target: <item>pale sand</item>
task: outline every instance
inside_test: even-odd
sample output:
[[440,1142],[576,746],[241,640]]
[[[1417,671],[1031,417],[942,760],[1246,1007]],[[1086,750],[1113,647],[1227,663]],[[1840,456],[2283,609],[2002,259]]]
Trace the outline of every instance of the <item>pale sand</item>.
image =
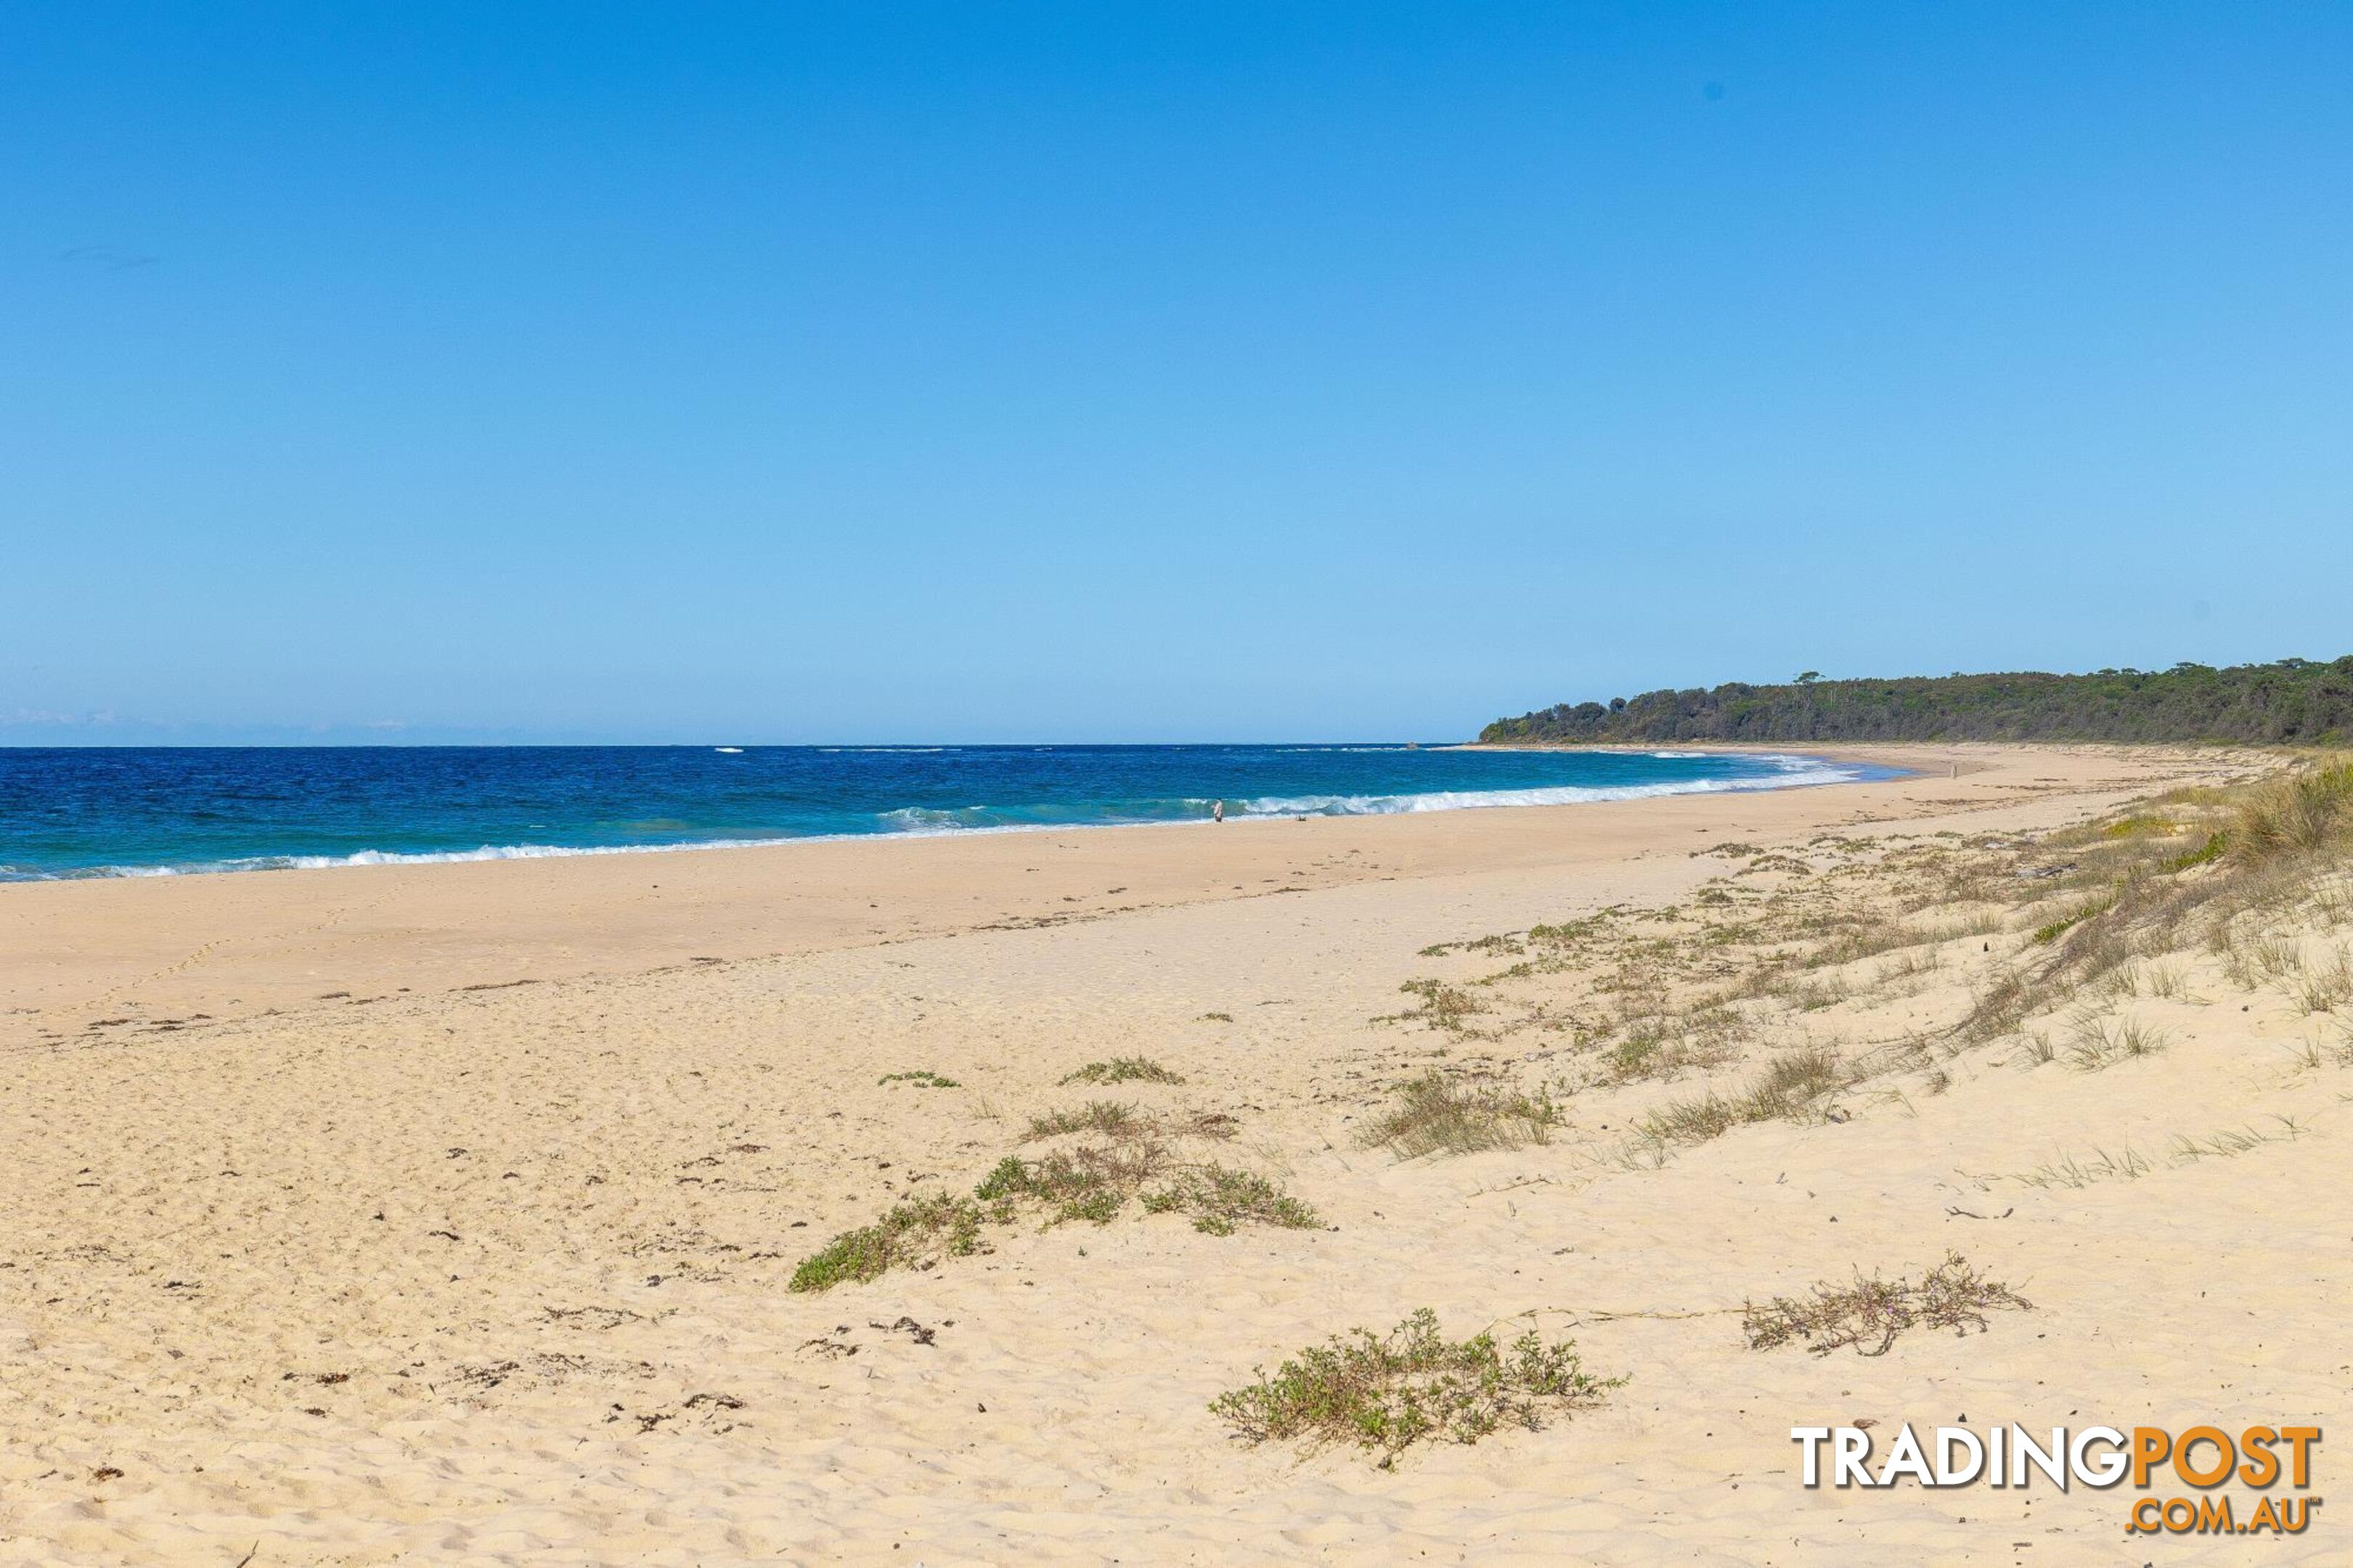
[[[1795,1423],[2318,1421],[2353,1405],[2343,1310],[2353,1278],[2346,1074],[2289,1067],[2312,1022],[2266,994],[2182,1013],[2172,1050],[2094,1075],[1965,1058],[1950,1091],[1831,1125],[1748,1127],[1650,1171],[1606,1163],[1631,1101],[1579,1096],[1551,1145],[1404,1164],[1350,1138],[1383,1086],[1448,1043],[1417,1026],[1382,1025],[1425,945],[1682,896],[1725,866],[1692,849],[1725,838],[1797,845],[1818,830],[2017,832],[2072,822],[2168,782],[2240,772],[2244,758],[1957,746],[1894,753],[1930,773],[1892,784],[1535,809],[0,888],[0,1562],[277,1563],[872,1562],[2294,1562],[2342,1546],[2329,1510],[2297,1542],[2126,1541],[2124,1492],[1804,1492],[1787,1429]],[[1337,1229],[1199,1236],[1176,1215],[999,1232],[993,1253],[812,1297],[784,1289],[797,1259],[904,1194],[970,1188],[1079,1063],[1131,1052],[1162,1059],[1191,1082],[1119,1097],[1239,1115],[1235,1158],[1280,1173]],[[1358,1451],[1238,1445],[1205,1405],[1301,1346],[1428,1305],[1461,1333],[1536,1308],[1625,1386],[1596,1412],[1375,1467]],[[2037,1303],[1968,1340],[1915,1333],[1879,1359],[1748,1351],[1728,1309],[1861,1267],[1916,1273],[1956,1246]],[[2129,1181],[1989,1191],[1960,1177],[2243,1122],[2283,1109],[2309,1118],[2309,1136]],[[953,1090],[877,1083],[913,1068],[961,1079]],[[1491,1048],[1507,1065],[1545,1042],[1514,1036]]]

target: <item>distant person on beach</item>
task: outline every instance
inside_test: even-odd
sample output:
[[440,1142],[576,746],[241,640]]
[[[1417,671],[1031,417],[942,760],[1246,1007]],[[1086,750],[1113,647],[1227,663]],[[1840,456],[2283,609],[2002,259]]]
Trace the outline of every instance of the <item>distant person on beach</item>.
[[1224,819],[1225,810],[1223,799],[1213,801],[1212,816],[1213,821],[1221,823]]

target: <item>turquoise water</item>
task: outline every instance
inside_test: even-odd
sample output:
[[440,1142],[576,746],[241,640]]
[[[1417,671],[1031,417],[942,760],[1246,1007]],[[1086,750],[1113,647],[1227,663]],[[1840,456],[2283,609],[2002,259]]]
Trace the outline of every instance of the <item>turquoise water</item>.
[[250,748],[0,749],[0,880],[600,853],[818,837],[1205,820],[1221,798],[1230,817],[1413,812],[1790,787],[1887,775],[1888,771],[1796,754],[1473,751],[1368,742],[1356,745],[854,747]]

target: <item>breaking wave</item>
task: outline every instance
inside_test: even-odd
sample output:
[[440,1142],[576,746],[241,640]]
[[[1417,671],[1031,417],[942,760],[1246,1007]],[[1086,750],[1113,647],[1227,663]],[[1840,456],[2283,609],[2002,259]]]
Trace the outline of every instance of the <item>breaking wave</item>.
[[[743,768],[798,768],[788,789],[746,795],[761,775],[730,768],[727,796],[706,795],[702,773],[649,799],[636,777],[597,783],[594,813],[553,792],[501,824],[460,821],[479,784],[470,773],[331,822],[304,823],[292,808],[274,804],[266,815],[231,794],[176,806],[191,827],[176,847],[160,841],[153,822],[138,823],[137,844],[92,838],[87,851],[0,863],[0,882],[670,853],[872,837],[921,837],[1201,822],[1213,815],[1215,797],[1192,792],[1232,781],[1223,804],[1229,818],[1377,816],[1773,790],[1893,776],[1890,769],[1796,754],[1658,752],[1484,757],[1430,751],[1411,759],[1389,755],[1414,748],[1360,743],[1327,746],[1065,750],[1050,763],[1007,763],[1011,752],[967,752],[955,774],[969,804],[889,805],[937,787],[937,781],[846,770],[836,751],[748,755]],[[490,760],[515,771],[577,766],[571,754]],[[544,824],[565,837],[627,837],[630,842],[552,843],[522,837]],[[335,768],[389,770],[403,759],[333,758]],[[320,841],[364,844],[379,836],[393,847],[303,853]],[[920,762],[946,748],[840,748],[911,755]],[[520,841],[463,843],[470,826],[486,837],[512,832]],[[271,754],[240,763],[255,770],[286,765]],[[219,821],[235,821],[239,831],[225,843]],[[1016,803],[987,802],[1002,787]]]

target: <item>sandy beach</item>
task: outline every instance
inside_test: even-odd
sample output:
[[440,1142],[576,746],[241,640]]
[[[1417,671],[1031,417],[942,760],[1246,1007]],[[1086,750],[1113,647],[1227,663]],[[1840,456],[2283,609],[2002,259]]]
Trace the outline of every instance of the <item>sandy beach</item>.
[[[1892,782],[1573,805],[0,887],[0,1563],[195,1564],[913,1563],[2285,1563],[2342,1554],[2329,1508],[2291,1540],[2128,1539],[2123,1490],[1805,1490],[1788,1429],[1802,1423],[2316,1423],[2353,1409],[2342,1305],[2353,1297],[2353,1076],[2337,1063],[2337,1017],[2190,951],[2113,1013],[2162,1031],[2166,1048],[2085,1071],[2021,1055],[2023,1032],[1893,1058],[1962,1017],[2049,914],[1919,903],[1907,889],[1982,858],[2010,888],[2043,838],[2164,790],[2248,777],[2271,763],[2237,752],[1954,746],[1844,750],[1915,772]],[[986,1250],[816,1293],[787,1289],[799,1260],[907,1197],[967,1191],[1007,1155],[1036,1152],[1031,1118],[1094,1098],[1168,1121],[1230,1118],[1219,1157],[1279,1180],[1318,1223],[1204,1235],[1174,1213],[993,1227]],[[1428,1307],[1453,1334],[1530,1326],[1574,1338],[1588,1371],[1627,1380],[1592,1409],[1379,1463],[1354,1445],[1245,1444],[1208,1406],[1303,1347]],[[1592,966],[1640,967],[1630,932],[1685,944],[1662,993],[1737,984],[1810,899],[1919,926],[1903,973],[1875,953],[1821,970],[1839,992],[1757,991],[1721,1049],[1613,1076],[1633,1014]],[[1916,1276],[1954,1250],[2032,1303],[1973,1331],[1906,1333],[1880,1356],[1749,1348],[1743,1303],[1872,1272]],[[1432,1067],[1556,1093],[1559,1124],[1523,1146],[1408,1160],[1361,1137],[1406,1079]],[[1820,1115],[1763,1120],[1688,1145],[1628,1143],[1646,1110],[1741,1077],[1800,1035],[1872,1068]],[[1538,929],[1605,912],[1588,959],[1504,973]],[[1065,1085],[1084,1064],[1134,1055],[1166,1065],[1179,1084]],[[2238,1127],[2262,1135],[2224,1157],[2166,1153]]]

